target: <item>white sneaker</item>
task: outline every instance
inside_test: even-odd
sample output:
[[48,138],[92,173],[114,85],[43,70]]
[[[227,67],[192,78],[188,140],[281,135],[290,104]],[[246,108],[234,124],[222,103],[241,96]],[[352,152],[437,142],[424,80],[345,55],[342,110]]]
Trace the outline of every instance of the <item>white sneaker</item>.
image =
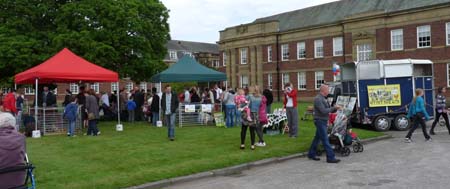
[[405,143],[411,143],[413,141],[409,138],[405,138],[404,142],[405,140]]
[[98,130],[97,135],[100,135],[102,133],[99,131]]
[[261,147],[265,147],[266,145],[266,144],[264,141],[263,143],[259,142],[256,144],[255,143],[256,146]]

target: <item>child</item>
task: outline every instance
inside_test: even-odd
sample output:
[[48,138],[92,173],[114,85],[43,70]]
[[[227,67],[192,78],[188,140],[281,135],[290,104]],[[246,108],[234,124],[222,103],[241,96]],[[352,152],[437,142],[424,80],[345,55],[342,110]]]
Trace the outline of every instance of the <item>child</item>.
[[235,96],[235,100],[236,106],[238,109],[238,111],[245,111],[245,112],[247,116],[247,120],[250,122],[252,121],[251,116],[249,105],[249,101],[246,99],[244,90],[243,89],[239,89],[238,91],[238,95]]
[[131,95],[127,103],[127,108],[129,117],[128,120],[130,122],[134,122],[135,114],[136,104],[133,99],[133,95],[132,97]]
[[75,97],[71,97],[70,99],[70,103],[66,105],[64,112],[63,117],[69,121],[68,131],[67,135],[72,137],[76,136],[74,135],[75,129],[75,124],[77,116],[78,108],[77,102],[77,98]]

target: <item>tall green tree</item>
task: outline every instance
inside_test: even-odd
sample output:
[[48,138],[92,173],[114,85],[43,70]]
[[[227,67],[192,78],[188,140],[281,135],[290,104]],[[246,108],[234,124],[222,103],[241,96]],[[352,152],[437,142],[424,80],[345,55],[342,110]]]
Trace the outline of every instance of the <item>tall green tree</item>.
[[167,52],[165,44],[169,38],[168,9],[158,0],[17,0],[13,1],[7,0],[0,0],[0,83],[11,83],[15,74],[41,63],[63,48],[66,47],[88,60],[101,66],[118,72],[121,77],[129,77],[136,81],[145,81],[158,72],[166,68],[162,61]]

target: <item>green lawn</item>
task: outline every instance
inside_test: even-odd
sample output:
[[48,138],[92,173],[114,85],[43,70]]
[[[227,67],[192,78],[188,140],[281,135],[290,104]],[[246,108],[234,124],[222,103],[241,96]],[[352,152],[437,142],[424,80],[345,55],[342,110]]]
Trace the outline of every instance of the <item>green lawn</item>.
[[[285,135],[265,136],[268,147],[258,148],[253,152],[249,147],[249,137],[247,137],[247,145],[245,150],[239,150],[240,136],[240,127],[228,129],[209,126],[188,127],[176,128],[176,140],[172,142],[168,141],[166,128],[155,128],[143,123],[138,123],[133,125],[125,123],[123,132],[115,132],[115,122],[104,122],[100,123],[101,136],[96,137],[80,136],[71,139],[63,135],[55,136],[48,136],[38,139],[27,139],[27,148],[30,159],[37,168],[35,172],[38,188],[120,188],[173,177],[181,176],[258,160],[271,157],[278,157],[306,151],[310,145],[315,129],[311,120],[307,121],[300,121],[299,137],[294,139],[289,138]],[[384,135],[381,133],[358,129],[354,129],[362,139]],[[302,103],[301,107],[308,106]]]

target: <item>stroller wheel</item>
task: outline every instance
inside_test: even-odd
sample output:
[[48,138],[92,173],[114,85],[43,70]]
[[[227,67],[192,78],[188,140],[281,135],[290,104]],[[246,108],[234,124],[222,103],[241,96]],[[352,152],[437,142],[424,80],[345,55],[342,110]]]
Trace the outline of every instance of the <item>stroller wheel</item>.
[[362,144],[360,143],[358,143],[359,148],[359,152],[363,152],[364,150],[364,148]]
[[360,147],[359,144],[354,144],[353,147],[353,152],[356,153],[360,151]]
[[349,156],[351,152],[349,148],[347,147],[343,147],[341,152],[342,156]]

